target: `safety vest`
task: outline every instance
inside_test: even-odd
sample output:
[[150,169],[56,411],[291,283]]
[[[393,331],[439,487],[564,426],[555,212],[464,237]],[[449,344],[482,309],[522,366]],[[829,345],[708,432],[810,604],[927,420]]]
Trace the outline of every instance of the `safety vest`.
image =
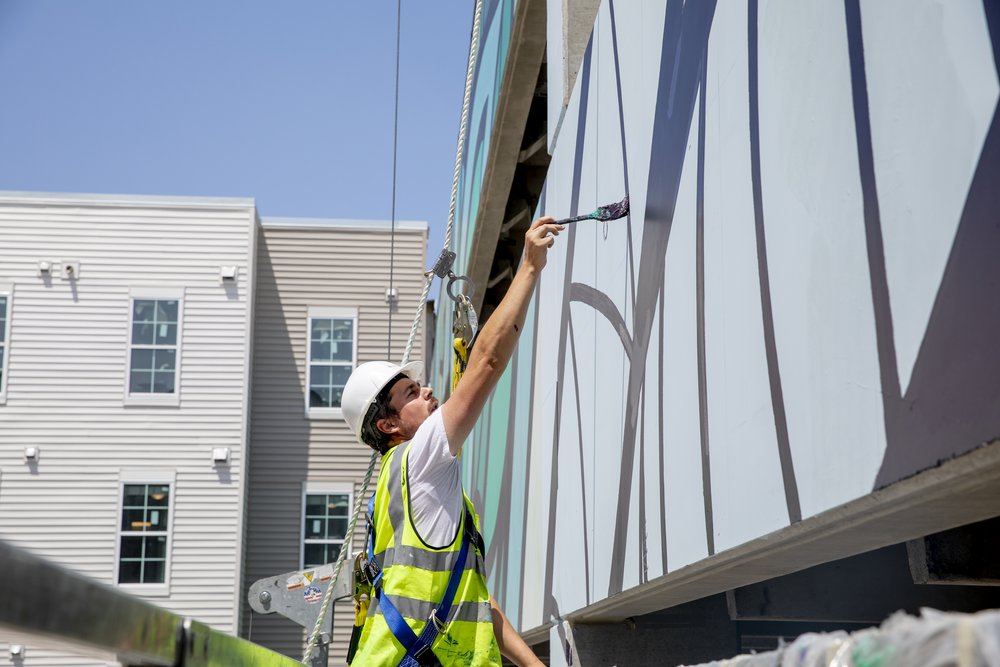
[[410,444],[396,446],[384,455],[374,498],[374,510],[370,515],[375,539],[370,551],[381,570],[380,595],[373,597],[353,662],[354,667],[397,666],[406,655],[406,651],[391,629],[380,599],[386,596],[415,635],[420,636],[432,615],[442,602],[460,554],[467,553],[446,623],[438,626],[438,635],[431,645],[432,656],[420,664],[434,664],[434,657],[444,666],[501,666],[501,659],[493,628],[490,598],[485,578],[482,543],[463,547],[469,520],[475,525],[470,533],[478,537],[479,519],[469,498],[463,493],[465,508],[456,535],[446,547],[434,548],[426,544],[416,532],[410,513],[407,455]]

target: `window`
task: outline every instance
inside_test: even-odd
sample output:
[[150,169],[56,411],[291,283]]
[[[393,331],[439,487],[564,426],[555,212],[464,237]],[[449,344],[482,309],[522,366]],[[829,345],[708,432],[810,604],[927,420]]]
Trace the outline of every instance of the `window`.
[[9,293],[0,293],[0,401],[5,397],[6,390],[7,368],[9,329],[9,310],[10,298]]
[[130,338],[126,395],[129,402],[158,403],[176,404],[179,391],[179,377],[181,314],[182,300],[179,293],[173,291],[175,295],[133,295],[131,301],[130,324]]
[[165,584],[167,575],[170,516],[171,484],[167,483],[144,482],[138,483],[122,483],[121,519],[119,531],[118,584]]
[[339,417],[343,388],[355,365],[356,358],[357,322],[357,310],[347,309],[314,308],[309,310],[308,327],[308,371],[307,414],[312,417]]
[[349,484],[318,486],[314,483],[307,485],[303,495],[303,532],[302,569],[315,567],[336,561],[344,544],[350,517],[352,495]]

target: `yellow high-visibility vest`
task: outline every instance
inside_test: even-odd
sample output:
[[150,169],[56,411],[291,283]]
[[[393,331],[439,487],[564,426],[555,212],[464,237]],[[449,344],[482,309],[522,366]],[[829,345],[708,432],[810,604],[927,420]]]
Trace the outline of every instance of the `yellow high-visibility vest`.
[[[414,633],[419,636],[431,614],[440,604],[461,548],[466,517],[473,516],[477,531],[480,523],[468,495],[462,494],[470,513],[465,513],[450,544],[441,548],[434,548],[423,541],[414,527],[410,511],[407,466],[407,456],[410,444],[393,447],[384,455],[376,489],[374,520],[376,539],[373,551],[382,568],[383,595],[388,595]],[[444,667],[459,666],[500,667],[502,663],[492,624],[492,614],[482,555],[471,547],[447,624],[431,648]],[[353,665],[357,667],[396,666],[406,654],[385,621],[376,599],[372,599]]]

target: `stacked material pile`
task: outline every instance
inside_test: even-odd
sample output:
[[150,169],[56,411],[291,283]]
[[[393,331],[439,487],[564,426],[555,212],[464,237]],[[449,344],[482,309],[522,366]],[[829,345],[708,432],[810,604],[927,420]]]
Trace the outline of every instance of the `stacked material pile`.
[[918,618],[898,612],[877,628],[866,629],[849,634],[842,631],[821,634],[807,633],[774,651],[749,655],[741,655],[730,659],[703,664],[697,667],[943,667],[1000,667],[1000,610],[988,610],[973,614],[946,613],[924,608]]

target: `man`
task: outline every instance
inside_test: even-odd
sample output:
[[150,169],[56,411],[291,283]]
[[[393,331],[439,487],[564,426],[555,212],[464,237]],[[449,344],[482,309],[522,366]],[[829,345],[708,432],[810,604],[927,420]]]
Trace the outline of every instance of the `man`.
[[[440,405],[430,388],[418,385],[422,366],[419,362],[400,367],[384,361],[361,364],[346,383],[342,402],[344,417],[359,440],[383,454],[371,520],[375,529],[374,555],[381,568],[381,596],[372,602],[353,663],[362,667],[405,664],[483,666],[501,666],[501,654],[522,667],[543,665],[513,628],[488,591],[485,579],[484,550],[478,531],[479,521],[461,483],[459,455],[487,400],[507,366],[524,323],[527,308],[555,237],[564,228],[545,216],[536,220],[525,234],[524,258],[505,296],[479,334],[464,375],[449,400]],[[414,659],[404,646],[420,634],[434,641]]]

